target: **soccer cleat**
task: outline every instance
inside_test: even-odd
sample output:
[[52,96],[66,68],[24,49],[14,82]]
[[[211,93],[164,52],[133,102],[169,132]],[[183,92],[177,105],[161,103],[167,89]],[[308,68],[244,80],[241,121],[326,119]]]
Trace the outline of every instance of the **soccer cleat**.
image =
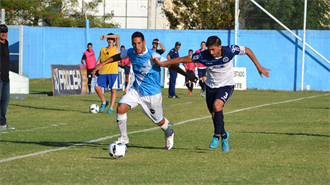
[[107,113],[112,114],[113,113],[113,109],[109,107],[108,111],[107,112]]
[[220,143],[218,138],[214,137],[213,136],[212,141],[209,146],[211,148],[216,149]]
[[91,92],[90,90],[89,94],[93,94],[92,90]]
[[102,102],[99,110],[99,112],[103,112],[105,108],[106,107],[110,104],[109,103],[107,100],[105,104],[103,103]]
[[192,95],[192,93],[189,89],[188,91],[188,94],[191,95]]
[[128,145],[129,143],[129,138],[128,138],[124,140],[123,140],[120,138],[118,138],[118,142],[122,143],[123,144]]
[[229,133],[227,132],[226,131],[227,137],[228,138],[224,139],[222,137],[221,141],[222,147],[222,151],[226,151],[225,152],[229,151],[229,145],[228,141],[229,137]]
[[201,90],[200,92],[200,96],[203,97],[205,97],[205,91]]
[[0,125],[0,130],[9,129],[15,129],[15,127],[13,127],[7,124],[3,125]]
[[125,87],[124,92],[127,92],[127,89]]
[[171,129],[172,133],[171,135],[167,137],[165,135],[165,149],[169,150],[173,147],[174,143],[174,137],[175,133],[174,130]]

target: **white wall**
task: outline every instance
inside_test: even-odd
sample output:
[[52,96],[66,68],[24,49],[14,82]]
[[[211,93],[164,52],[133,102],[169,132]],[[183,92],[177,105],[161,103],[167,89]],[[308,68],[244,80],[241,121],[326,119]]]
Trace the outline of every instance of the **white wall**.
[[[162,0],[103,0],[103,3],[100,3],[98,7],[98,13],[94,14],[97,16],[102,16],[105,14],[113,14],[113,19],[109,22],[120,24],[120,28],[143,29],[169,29],[169,24],[162,10],[164,4]],[[81,5],[83,0],[78,0]],[[91,0],[84,0],[87,2]]]
[[9,73],[10,83],[10,94],[29,94],[29,78],[26,77],[10,71]]

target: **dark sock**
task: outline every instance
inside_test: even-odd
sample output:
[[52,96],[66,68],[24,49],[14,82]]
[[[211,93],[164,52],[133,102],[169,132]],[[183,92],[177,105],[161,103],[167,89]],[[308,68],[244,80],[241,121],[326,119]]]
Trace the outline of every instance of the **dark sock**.
[[220,135],[214,135],[213,137],[218,138],[216,139],[220,140]]
[[190,90],[192,93],[193,89],[193,83],[190,83]]
[[188,90],[190,90],[189,83],[186,83],[186,88],[187,86]]
[[202,84],[202,90],[205,91],[206,87],[206,85],[204,81]]
[[224,111],[218,111],[220,112],[215,112],[213,120],[214,128],[214,135],[219,136],[220,136],[224,139],[228,138],[227,137],[227,135],[224,128],[224,122],[223,117],[224,119],[223,112]]
[[199,84],[203,91],[203,84],[202,80],[199,80]]
[[128,82],[125,82],[125,89],[127,89]]

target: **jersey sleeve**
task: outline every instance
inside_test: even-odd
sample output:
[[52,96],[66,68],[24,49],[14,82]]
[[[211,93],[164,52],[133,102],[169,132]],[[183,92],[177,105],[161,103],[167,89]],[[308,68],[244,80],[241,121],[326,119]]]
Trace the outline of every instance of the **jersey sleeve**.
[[128,57],[127,52],[126,48],[125,50],[124,48],[121,52],[120,56],[123,60],[124,59]]
[[195,53],[191,55],[191,58],[192,62],[196,63],[201,61],[202,60],[202,56],[200,51],[199,53]]
[[245,53],[245,47],[243,46],[235,45],[231,45],[230,48],[233,54],[238,55],[244,55]]

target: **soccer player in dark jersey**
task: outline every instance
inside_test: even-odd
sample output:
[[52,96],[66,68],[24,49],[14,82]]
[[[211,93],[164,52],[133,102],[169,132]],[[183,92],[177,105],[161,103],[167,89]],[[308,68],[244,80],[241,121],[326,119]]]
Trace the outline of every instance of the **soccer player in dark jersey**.
[[214,127],[214,134],[211,142],[209,146],[211,148],[217,148],[220,143],[220,136],[221,138],[222,151],[229,151],[229,145],[228,141],[229,137],[229,133],[224,130],[224,118],[222,109],[225,104],[233,93],[235,84],[233,74],[233,65],[232,60],[235,55],[248,55],[249,57],[254,63],[261,77],[265,76],[269,77],[268,69],[261,66],[252,51],[246,47],[237,45],[221,46],[221,40],[216,36],[212,36],[207,39],[206,46],[209,48],[199,53],[196,53],[191,56],[181,57],[166,61],[160,62],[157,58],[151,59],[156,63],[161,66],[175,65],[174,64],[195,62],[201,63],[206,66],[207,70],[206,91],[206,100],[208,109],[212,116]]

